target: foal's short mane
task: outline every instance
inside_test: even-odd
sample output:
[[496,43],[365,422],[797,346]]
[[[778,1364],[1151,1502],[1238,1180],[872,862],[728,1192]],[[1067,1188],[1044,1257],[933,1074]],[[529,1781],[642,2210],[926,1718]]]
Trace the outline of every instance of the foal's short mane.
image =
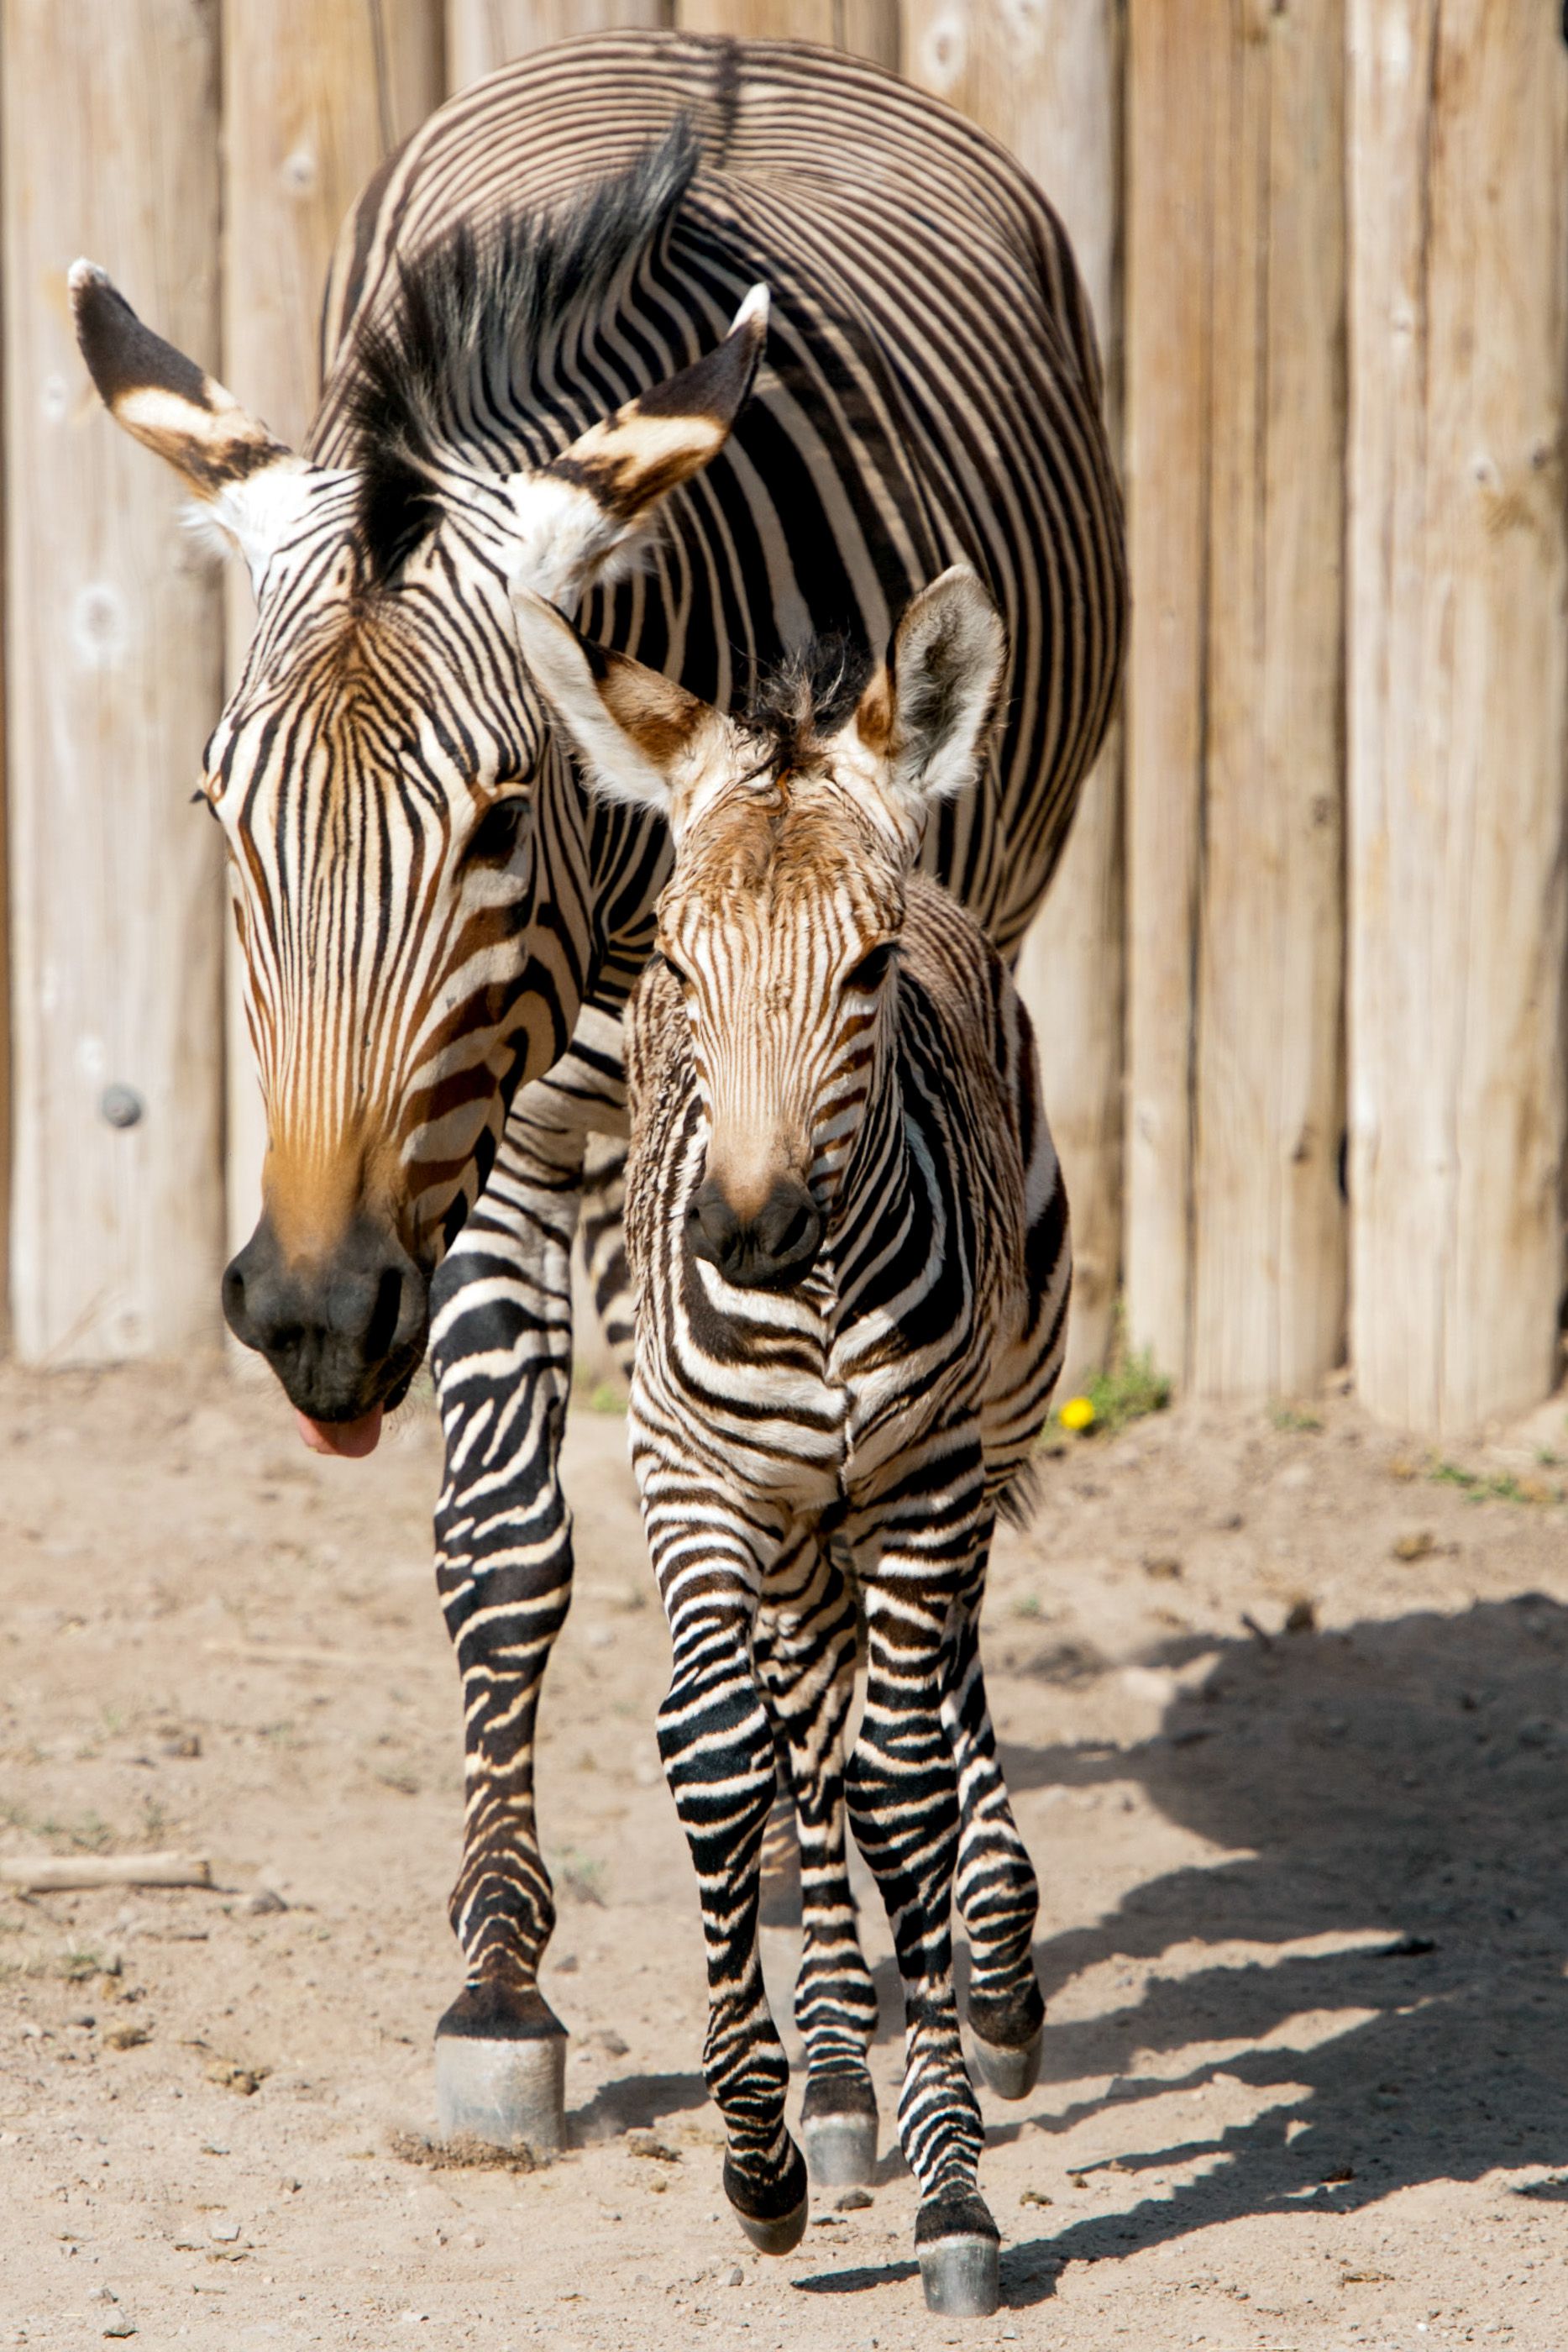
[[507,472],[517,465],[517,442],[505,430],[508,420],[559,404],[544,384],[574,322],[587,322],[622,273],[665,236],[698,164],[698,142],[684,116],[636,162],[552,215],[518,213],[480,225],[462,218],[400,265],[392,301],[358,326],[346,362],[352,379],[345,405],[355,442],[350,460],[360,476],[358,522],[370,580],[384,586],[440,519],[443,466]]
[[834,633],[816,636],[769,672],[738,718],[747,732],[759,740],[767,764],[789,770],[805,766],[825,740],[843,728],[857,706],[874,666],[867,650],[844,635]]

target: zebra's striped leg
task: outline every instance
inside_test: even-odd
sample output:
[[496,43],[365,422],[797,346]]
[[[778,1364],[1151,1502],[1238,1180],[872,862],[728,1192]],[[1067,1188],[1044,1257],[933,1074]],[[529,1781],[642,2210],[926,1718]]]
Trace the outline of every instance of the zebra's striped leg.
[[[795,1997],[796,2021],[807,2045],[810,2070],[802,2113],[802,2130],[810,2175],[824,2186],[850,2187],[873,2178],[876,2156],[878,2110],[865,2056],[878,2019],[875,1990],[859,1943],[854,1900],[849,1885],[843,1777],[844,1732],[852,1695],[857,1645],[856,1612],[848,1584],[815,1528],[806,1528],[769,1571],[753,1638],[753,1653],[787,1760],[790,1843],[798,1843],[803,1948]],[[779,1829],[778,1801],[768,1831],[776,1846]],[[768,1890],[764,1846],[764,1904]]]
[[747,2234],[762,2252],[783,2254],[798,2243],[806,2225],[809,2194],[805,2165],[784,2121],[789,2064],[764,1990],[758,1934],[761,1846],[774,1792],[774,1731],[759,1692],[751,1655],[751,1633],[764,1560],[780,1532],[722,1519],[714,1506],[711,1480],[686,1480],[648,1454],[636,1456],[648,1537],[672,1632],[672,1684],[657,1715],[660,1753],[697,1874],[707,1963],[709,2019],[704,2051],[704,2075],[727,2123],[724,2189]]
[[967,2007],[973,2054],[986,2083],[1003,2098],[1025,2097],[1039,2079],[1045,2009],[1030,1955],[1039,1904],[1038,1881],[1012,1814],[987,1703],[978,1638],[979,1579],[956,1616],[942,1714],[958,1770],[961,1823],[956,1898],[971,1948],[971,1973]]
[[977,1469],[948,1455],[940,1488],[912,1483],[898,1501],[896,1522],[883,1532],[882,1559],[863,1590],[868,1621],[867,1688],[861,1730],[846,1777],[853,1832],[886,1902],[903,1981],[906,2019],[905,2074],[899,2109],[901,2144],[921,2191],[915,2241],[928,2306],[940,2311],[982,2313],[997,2308],[998,2232],[977,2185],[983,2126],[962,2053],[953,1981],[951,1914],[961,1825],[957,1768],[942,1717],[947,1622],[967,1582],[962,1556],[955,1574],[954,1553],[983,1552],[989,1532]]
[[595,1135],[589,1139],[583,1167],[580,1230],[585,1264],[598,1315],[612,1353],[629,1380],[633,1369],[632,1289],[624,1241],[626,1144],[617,1138]]
[[436,2027],[437,2095],[442,2128],[552,2155],[562,2146],[565,2032],[538,1988],[538,1967],[555,1924],[552,1891],[536,1833],[533,1745],[538,1696],[546,1664],[569,1607],[572,1565],[570,1514],[559,1482],[558,1457],[571,1377],[570,1253],[576,1215],[580,1142],[515,1110],[489,1185],[438,1276],[431,1345],[445,1440],[446,1475],[436,1515],[437,1584],[464,1685],[466,1793],[463,1859],[450,1909],[467,1967],[465,1988]]

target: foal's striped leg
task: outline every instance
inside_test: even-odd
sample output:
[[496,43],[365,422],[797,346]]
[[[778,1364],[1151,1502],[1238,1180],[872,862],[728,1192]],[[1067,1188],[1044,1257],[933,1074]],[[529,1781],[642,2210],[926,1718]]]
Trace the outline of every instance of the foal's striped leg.
[[[857,1646],[857,1612],[847,1582],[815,1528],[803,1528],[787,1543],[768,1578],[753,1638],[754,1657],[788,1760],[792,1835],[798,1834],[803,1948],[795,2000],[795,2018],[807,2046],[810,2072],[801,2116],[811,2176],[825,2186],[848,2186],[872,2178],[876,2155],[877,2111],[865,2056],[878,2019],[875,1990],[860,1946],[854,1901],[849,1884],[843,1780],[845,1727],[852,1697]],[[768,1837],[776,1841],[779,1828],[777,1801]]]
[[706,1954],[710,2007],[703,2073],[727,2126],[725,2189],[747,2235],[763,2252],[786,2253],[804,2232],[808,2208],[807,2168],[784,2121],[789,2063],[767,2000],[758,1945],[761,1843],[774,1794],[774,1733],[752,1666],[751,1633],[763,1572],[782,1530],[749,1521],[715,1497],[711,1477],[684,1470],[633,1438],[648,1538],[672,1633],[671,1685],[657,1716],[660,1755],[696,1869]]
[[866,1700],[860,1732],[846,1778],[853,1832],[884,1896],[903,1980],[906,2022],[905,2074],[899,2111],[901,2142],[921,2193],[915,2241],[928,2302],[934,2308],[980,2313],[997,2308],[998,2232],[977,2186],[983,2127],[960,2043],[953,1977],[952,1902],[961,1819],[956,1763],[942,1715],[950,1619],[988,1544],[991,1527],[977,1441],[914,1464],[896,1496],[882,1497],[875,1515],[882,1555],[863,1588],[868,1623]]
[[942,1715],[958,1772],[962,1827],[955,1892],[970,1948],[971,1970],[967,2009],[974,2053],[987,2083],[1003,2097],[1022,2098],[1039,2079],[1044,2011],[1030,1949],[1040,1905],[1037,1877],[1014,1821],[988,1714],[978,1642],[979,1608],[984,1569],[983,1556],[971,1591],[956,1612]]

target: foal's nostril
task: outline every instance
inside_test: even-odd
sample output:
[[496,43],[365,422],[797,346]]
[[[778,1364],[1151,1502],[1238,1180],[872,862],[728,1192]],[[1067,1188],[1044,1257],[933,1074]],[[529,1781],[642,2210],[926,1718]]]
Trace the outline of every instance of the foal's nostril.
[[695,1253],[727,1273],[741,1229],[740,1223],[717,1184],[709,1178],[700,1188],[688,1214],[688,1234]]
[[792,1265],[806,1255],[814,1255],[820,1230],[820,1221],[810,1197],[803,1197],[793,1208],[782,1231],[767,1237],[769,1255],[781,1265]]
[[754,1217],[738,1217],[715,1180],[704,1180],[688,1213],[688,1236],[694,1254],[716,1265],[727,1280],[741,1287],[789,1287],[803,1277],[814,1261],[821,1235],[821,1218],[807,1189],[793,1179],[779,1178]]

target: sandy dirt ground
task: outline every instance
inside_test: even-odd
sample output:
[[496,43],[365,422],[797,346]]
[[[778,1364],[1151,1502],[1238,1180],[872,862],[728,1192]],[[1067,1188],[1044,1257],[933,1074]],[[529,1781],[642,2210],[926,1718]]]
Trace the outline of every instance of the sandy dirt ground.
[[[1568,2346],[1568,1560],[1563,1407],[1462,1465],[1501,1488],[1467,1488],[1333,1399],[1297,1417],[1184,1409],[1051,1461],[1036,1525],[1001,1541],[987,1616],[991,1688],[1019,1818],[1045,1888],[1038,1960],[1051,2011],[1043,2083],[1019,2108],[988,2100],[984,2184],[1004,2232],[1004,2309],[984,2322],[927,2316],[912,2256],[913,2185],[892,2153],[871,2203],[841,2213],[823,2196],[799,2253],[772,2263],[752,2254],[722,2203],[718,2125],[698,2074],[704,2004],[695,1896],[652,1736],[666,1654],[615,1413],[574,1414],[568,1471],[579,1514],[580,1592],[548,1689],[541,1767],[544,1834],[562,1897],[547,1990],[573,2032],[568,2078],[576,2149],[548,2170],[446,2169],[414,2160],[434,2124],[431,2028],[459,1977],[444,1909],[456,1853],[460,1780],[457,1692],[427,1565],[438,1438],[430,1409],[410,1408],[370,1464],[322,1464],[298,1447],[277,1394],[209,1366],[39,1378],[0,1367],[0,1853],[188,1848],[212,1857],[214,1889],[0,1897],[0,2346],[407,2347],[720,2347],[726,2352],[1003,2344],[1294,2352],[1496,2343],[1555,2352]],[[885,1925],[866,1910],[883,2005],[874,2070],[891,2115],[900,2047]]]

